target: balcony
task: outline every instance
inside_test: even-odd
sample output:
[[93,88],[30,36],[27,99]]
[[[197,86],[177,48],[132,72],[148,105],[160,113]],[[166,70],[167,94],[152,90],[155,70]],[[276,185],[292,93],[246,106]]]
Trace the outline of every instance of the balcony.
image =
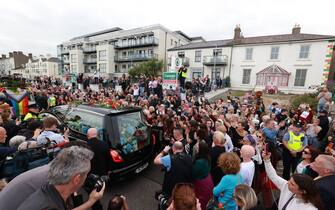
[[96,52],[96,47],[95,46],[93,47],[83,47],[83,52],[86,53],[91,53]]
[[129,48],[144,47],[154,46],[158,46],[159,42],[160,41],[156,38],[151,38],[142,40],[139,39],[135,41],[134,39],[132,42],[129,42],[127,41],[123,43],[120,41],[115,45],[115,49],[125,49]]
[[114,61],[117,62],[131,62],[144,61],[148,60],[159,57],[156,55],[158,54],[132,54],[134,55],[122,56],[115,56]]
[[64,64],[69,64],[70,62],[69,57],[63,57],[63,60]]
[[61,49],[61,55],[68,54],[69,54],[69,49]]
[[97,62],[97,58],[84,58],[83,62],[86,64],[92,63],[96,63]]
[[95,65],[85,65],[84,70],[85,73],[93,73],[97,71],[97,66]]
[[228,57],[226,55],[223,55],[219,56],[204,56],[203,61],[203,65],[210,66],[214,66],[227,65],[228,61]]

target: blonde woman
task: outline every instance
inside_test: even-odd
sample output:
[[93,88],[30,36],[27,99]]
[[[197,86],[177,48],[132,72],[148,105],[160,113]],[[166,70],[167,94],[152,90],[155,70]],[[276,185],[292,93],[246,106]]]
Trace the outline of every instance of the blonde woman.
[[244,184],[241,184],[236,186],[234,194],[234,199],[237,205],[239,210],[257,210],[258,208],[256,207],[257,203],[257,197],[253,189],[249,186]]

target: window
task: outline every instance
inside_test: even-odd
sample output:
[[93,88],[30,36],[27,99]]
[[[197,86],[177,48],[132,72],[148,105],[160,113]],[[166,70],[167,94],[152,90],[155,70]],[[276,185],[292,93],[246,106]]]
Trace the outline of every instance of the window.
[[299,59],[300,57],[300,59],[304,59],[308,58],[309,55],[310,45],[302,45],[300,49]]
[[132,64],[128,64],[128,69],[130,69],[134,66]]
[[71,65],[70,72],[71,73],[77,73],[77,65]]
[[245,60],[252,60],[253,48],[246,48],[246,51]]
[[173,39],[171,39],[171,44],[169,45],[173,46]]
[[219,78],[220,76],[221,68],[214,68],[216,69],[212,68],[211,79],[212,83],[213,82],[217,79],[215,78]]
[[177,47],[177,41],[173,42],[175,43],[175,47]]
[[250,84],[251,69],[243,69],[243,73],[242,84]]
[[119,148],[124,152],[122,153],[127,154],[135,152],[141,149],[142,149],[150,144],[150,138],[148,138],[148,130],[146,125],[142,122],[141,117],[141,113],[139,112],[134,112],[136,113],[131,113],[120,116],[117,117],[117,125],[120,135],[119,142],[117,142],[119,146]]
[[270,59],[278,59],[279,55],[279,47],[273,47],[272,46],[271,51]]
[[99,72],[104,73],[106,73],[106,64],[104,63],[100,63],[99,66]]
[[117,65],[115,65],[115,72],[117,73],[121,73],[121,72]]
[[193,72],[192,74],[193,76],[191,77],[197,79],[201,77],[202,77],[202,72]]
[[185,52],[178,52],[178,57],[183,58],[185,57]]
[[106,61],[106,50],[102,50],[100,51],[99,52],[99,61]]
[[222,49],[214,49],[213,52],[213,56],[217,57],[218,56],[222,56]]
[[97,115],[92,113],[79,111],[77,110],[73,110],[73,111],[67,114],[66,117],[65,121],[66,121],[70,129],[72,129],[81,133],[86,134],[89,128],[97,128],[100,140],[103,140],[103,116]]
[[195,62],[201,62],[201,51],[195,51]]
[[307,73],[307,69],[298,69],[296,70],[295,79],[294,86],[305,86],[306,75]]
[[125,58],[127,56],[127,52],[122,52],[122,58]]
[[123,64],[122,67],[122,72],[125,72],[126,71],[127,65]]
[[77,63],[77,54],[71,54],[71,63]]

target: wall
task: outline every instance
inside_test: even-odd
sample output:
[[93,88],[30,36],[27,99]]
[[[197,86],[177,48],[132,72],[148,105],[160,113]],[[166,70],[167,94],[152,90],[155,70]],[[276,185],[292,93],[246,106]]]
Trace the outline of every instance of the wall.
[[[304,92],[311,86],[321,84],[324,59],[327,47],[327,41],[320,41],[318,42],[307,42],[295,43],[279,44],[256,46],[235,46],[233,50],[231,80],[232,87],[240,89],[253,89],[256,85],[256,73],[273,64],[275,64],[281,67],[290,73],[291,73],[289,81],[288,87],[283,89],[294,90],[298,92]],[[294,86],[294,82],[296,71],[296,69],[307,69],[307,73],[304,87],[298,87]],[[308,59],[299,59],[300,47],[305,44],[311,45]],[[242,84],[243,69],[251,69],[251,73],[250,84]],[[278,60],[270,60],[271,48],[273,46],[280,46]],[[253,57],[250,61],[245,59],[246,48],[250,47],[253,47]],[[262,86],[257,88],[263,88]]]

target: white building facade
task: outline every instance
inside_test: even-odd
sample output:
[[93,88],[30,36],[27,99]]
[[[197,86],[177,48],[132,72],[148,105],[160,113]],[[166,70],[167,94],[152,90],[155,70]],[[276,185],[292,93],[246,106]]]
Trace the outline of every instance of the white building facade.
[[235,33],[234,38],[229,40],[209,41],[204,41],[197,43],[190,43],[186,45],[168,50],[168,56],[172,58],[178,57],[189,56],[189,79],[199,76],[204,76],[209,75],[212,80],[218,77],[223,78],[229,77],[232,89],[245,90],[262,90],[268,86],[276,86],[279,90],[284,92],[299,93],[311,91],[311,88],[334,80],[335,62],[334,50],[335,36],[304,34],[300,33],[300,27],[295,25],[291,34],[251,37],[244,38],[239,27],[235,28]]
[[22,69],[22,75],[24,78],[33,79],[37,77],[41,77],[43,76],[55,78],[61,78],[61,74],[60,76],[58,71],[59,65],[60,62],[58,58],[47,56],[48,57],[41,56],[37,58],[29,59],[28,63],[26,64],[24,69]]
[[174,32],[160,25],[154,25],[152,26],[143,27],[128,30],[124,30],[120,28],[114,28],[107,30],[81,36],[72,39],[57,46],[58,50],[58,57],[61,61],[60,70],[61,74],[68,74],[75,75],[82,74],[87,76],[120,77],[135,65],[141,62],[156,58],[163,61],[166,68],[167,60],[167,49],[187,44],[191,39],[181,32]]

